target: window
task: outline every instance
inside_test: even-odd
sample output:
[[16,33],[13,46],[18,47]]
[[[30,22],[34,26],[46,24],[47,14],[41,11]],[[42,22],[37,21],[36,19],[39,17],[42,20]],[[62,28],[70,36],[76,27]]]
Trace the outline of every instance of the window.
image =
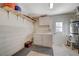
[[63,22],[56,22],[56,32],[62,32]]

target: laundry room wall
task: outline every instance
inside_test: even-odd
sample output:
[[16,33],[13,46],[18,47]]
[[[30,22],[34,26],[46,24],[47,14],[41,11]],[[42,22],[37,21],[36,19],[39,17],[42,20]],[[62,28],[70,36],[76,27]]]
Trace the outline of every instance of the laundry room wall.
[[0,8],[0,57],[1,55],[4,56],[12,55],[17,52],[23,48],[24,48],[24,43],[30,39],[32,38],[33,28],[33,23],[29,21],[28,22],[28,18],[26,19],[24,19],[18,16],[18,17],[10,12],[9,11],[9,16],[7,12],[8,11],[3,10],[5,9]]

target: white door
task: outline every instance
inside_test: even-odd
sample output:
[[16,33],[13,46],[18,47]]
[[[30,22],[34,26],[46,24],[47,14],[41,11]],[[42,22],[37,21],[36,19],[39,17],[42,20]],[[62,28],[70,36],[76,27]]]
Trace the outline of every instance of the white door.
[[60,21],[54,23],[54,29],[53,40],[53,44],[60,45],[64,44],[64,34],[63,29],[64,25],[63,27],[63,22],[58,22]]

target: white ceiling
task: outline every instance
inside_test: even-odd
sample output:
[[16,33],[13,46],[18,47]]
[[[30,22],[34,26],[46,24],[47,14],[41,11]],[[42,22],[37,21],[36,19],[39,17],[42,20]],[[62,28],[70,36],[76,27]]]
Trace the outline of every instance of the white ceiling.
[[21,4],[17,4],[21,6],[22,10],[22,11],[24,14],[35,15],[44,15],[45,14],[50,15],[54,15],[68,13],[73,12],[74,9],[78,6],[79,6],[79,3],[54,3],[54,4],[52,9],[50,9],[50,4],[48,3],[19,3]]

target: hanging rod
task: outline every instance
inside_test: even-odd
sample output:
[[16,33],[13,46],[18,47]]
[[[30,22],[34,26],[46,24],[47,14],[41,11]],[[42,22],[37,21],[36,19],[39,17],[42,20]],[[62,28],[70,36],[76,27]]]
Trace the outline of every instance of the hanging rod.
[[1,7],[7,11],[11,12],[16,15],[26,19],[27,18],[31,19],[29,21],[35,22],[36,20],[29,16],[17,11],[12,9],[8,7]]

